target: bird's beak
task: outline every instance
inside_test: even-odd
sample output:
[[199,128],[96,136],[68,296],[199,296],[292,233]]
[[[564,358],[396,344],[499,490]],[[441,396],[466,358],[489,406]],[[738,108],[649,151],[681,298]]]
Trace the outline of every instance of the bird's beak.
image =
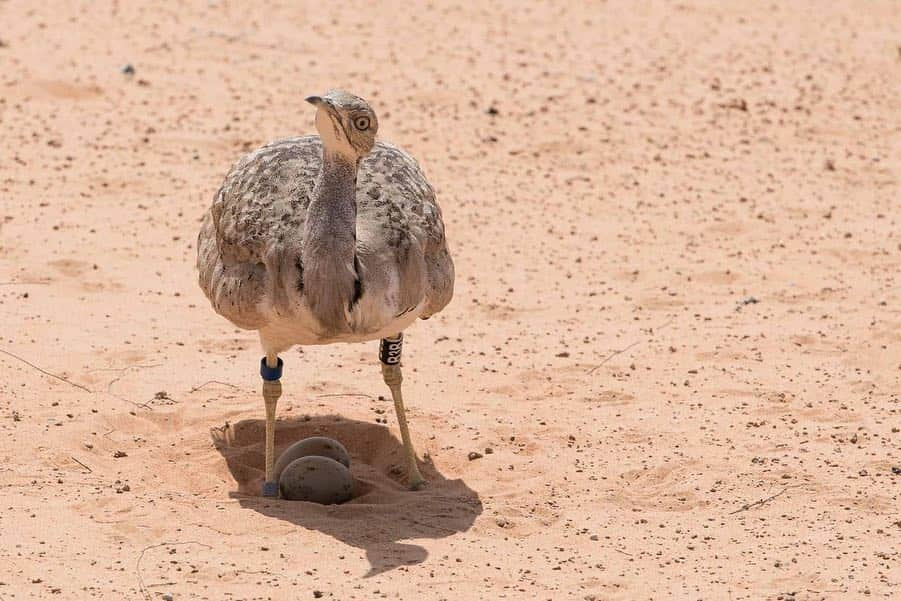
[[331,100],[326,97],[314,96],[310,96],[305,99],[306,101],[320,109],[324,109],[327,113],[335,115],[336,111],[335,106]]

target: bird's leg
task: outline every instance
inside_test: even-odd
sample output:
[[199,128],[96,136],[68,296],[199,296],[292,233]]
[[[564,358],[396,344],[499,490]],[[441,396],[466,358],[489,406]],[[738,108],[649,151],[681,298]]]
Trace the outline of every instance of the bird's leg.
[[419,470],[415,453],[409,431],[402,395],[402,374],[400,362],[401,357],[403,336],[399,334],[394,338],[382,339],[380,345],[380,358],[383,377],[392,394],[402,439],[408,462],[408,486],[415,491],[424,485],[425,481]]
[[277,402],[282,393],[280,378],[282,374],[283,361],[275,353],[267,352],[267,356],[261,360],[260,372],[263,379],[263,385],[262,392],[264,400],[266,413],[265,436],[265,480],[262,491],[264,497],[278,497],[279,488],[278,483],[274,479],[273,473],[275,444],[275,422]]

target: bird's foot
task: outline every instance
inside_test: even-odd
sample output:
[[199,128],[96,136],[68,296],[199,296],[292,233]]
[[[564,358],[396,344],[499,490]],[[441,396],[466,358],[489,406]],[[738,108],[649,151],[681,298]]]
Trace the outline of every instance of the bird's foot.
[[279,484],[276,482],[264,482],[262,489],[262,496],[269,498],[277,498],[279,495]]
[[417,491],[425,488],[428,483],[424,478],[419,472],[418,469],[411,471],[408,475],[408,489],[412,491]]

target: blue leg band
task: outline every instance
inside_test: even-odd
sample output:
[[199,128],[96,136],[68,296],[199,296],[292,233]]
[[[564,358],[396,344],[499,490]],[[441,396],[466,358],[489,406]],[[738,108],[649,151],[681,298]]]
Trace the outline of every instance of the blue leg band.
[[260,370],[260,374],[263,380],[270,381],[275,381],[281,379],[284,364],[282,359],[278,358],[276,368],[270,368],[267,364],[266,356],[261,359]]

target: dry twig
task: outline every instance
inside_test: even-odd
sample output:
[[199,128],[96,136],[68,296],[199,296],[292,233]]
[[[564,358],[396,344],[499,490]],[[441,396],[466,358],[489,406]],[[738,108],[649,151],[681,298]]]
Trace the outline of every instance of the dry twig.
[[168,546],[175,546],[195,544],[206,548],[207,549],[212,549],[212,546],[196,541],[186,541],[184,542],[165,542],[147,546],[141,552],[136,563],[136,571],[138,578],[140,591],[145,600],[150,601],[151,597],[146,588],[141,571],[141,562],[144,556],[147,551],[156,548]]
[[147,364],[145,365],[138,364],[134,365],[128,366],[121,368],[110,368],[109,371],[118,371],[121,373],[112,379],[107,386],[107,393],[112,395],[111,389],[113,385],[124,377],[127,371],[131,370],[131,369],[148,368],[160,366],[162,364]]
[[93,391],[86,387],[71,381],[63,377],[47,371],[37,366],[23,358],[8,351],[0,349],[0,353],[2,353],[18,360],[28,365],[38,371],[46,375],[89,393],[93,394]]
[[229,383],[216,380],[209,380],[199,385],[194,387],[189,390],[189,394],[193,393],[210,384],[217,384],[230,387],[234,389],[238,389],[239,387],[235,385]]
[[616,356],[625,352],[637,345],[643,341],[635,341],[623,349],[617,350],[613,352],[605,358],[602,362],[590,369],[587,373],[591,374],[601,367],[611,359]]
[[761,506],[766,503],[771,501],[780,496],[790,489],[796,488],[804,486],[804,484],[796,484],[794,485],[787,486],[778,492],[772,495],[749,504],[747,503],[737,510],[730,512],[730,515],[746,511],[752,508]]
[[70,456],[70,459],[77,463],[84,468],[88,470],[88,472],[92,473],[93,471],[91,468],[73,456]]
[[[588,374],[592,374],[614,357],[618,355],[626,352],[642,342],[644,340],[638,340],[619,350],[614,351],[609,355],[600,363],[587,371]],[[650,329],[649,331],[652,336],[655,331],[660,331],[668,326],[673,322],[674,318],[672,317],[661,325]]]

